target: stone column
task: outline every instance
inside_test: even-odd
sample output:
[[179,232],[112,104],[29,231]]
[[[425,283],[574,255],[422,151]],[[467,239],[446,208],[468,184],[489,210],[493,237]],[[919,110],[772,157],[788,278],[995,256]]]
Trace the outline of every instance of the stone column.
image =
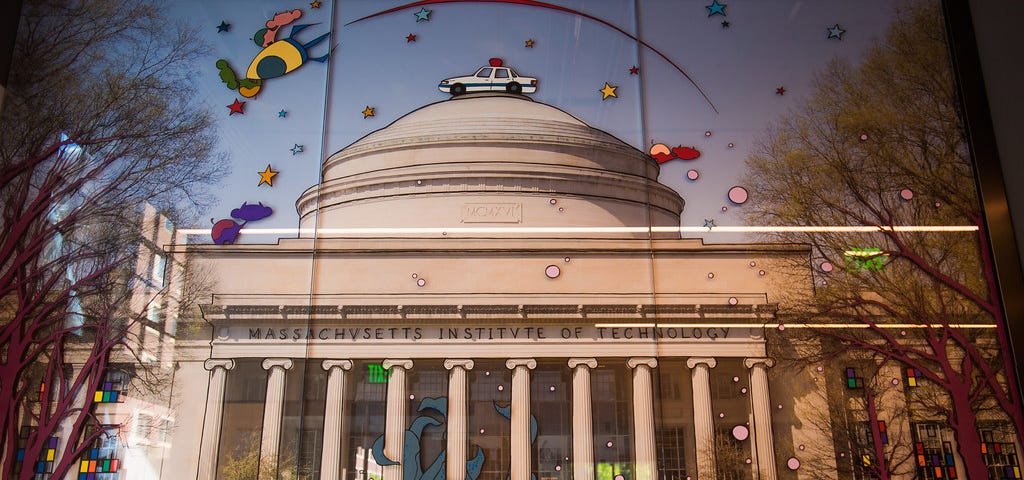
[[276,478],[278,456],[285,389],[285,371],[291,369],[294,362],[288,358],[267,358],[262,363],[263,369],[268,371],[265,407],[264,412],[260,462],[266,461],[273,462],[273,467],[269,470],[274,473]]
[[328,373],[325,408],[323,443],[321,467],[321,480],[340,480],[341,451],[341,441],[344,430],[343,426],[345,401],[344,396],[346,372],[352,368],[352,362],[348,360],[324,360],[321,367]]
[[627,366],[633,370],[632,380],[633,396],[634,442],[636,473],[635,480],[656,480],[657,474],[653,394],[651,369],[657,367],[658,363],[656,358],[650,357],[634,357],[627,360]]
[[406,379],[407,370],[413,368],[413,361],[409,359],[387,359],[382,362],[383,368],[391,371],[388,378],[384,451],[385,457],[399,464],[383,466],[383,476],[385,480],[402,480],[404,464],[404,436],[407,425],[407,407],[408,403]]
[[448,392],[447,441],[446,480],[465,480],[467,470],[466,466],[467,456],[467,419],[468,415],[467,386],[467,371],[475,367],[472,359],[447,359],[443,362],[444,368],[450,371]]
[[533,359],[508,359],[505,366],[512,371],[511,433],[511,469],[510,480],[531,480],[532,469],[530,427],[530,378],[529,370],[534,369],[538,363]]
[[716,478],[715,435],[710,386],[710,369],[717,365],[716,359],[712,358],[691,357],[686,361],[687,367],[691,369],[694,421],[698,480],[710,480]]
[[573,369],[572,382],[572,431],[573,453],[573,480],[594,480],[594,458],[592,400],[590,370],[597,367],[598,363],[595,358],[570,358],[567,365]]
[[226,372],[234,368],[235,364],[234,360],[228,359],[207,359],[203,367],[211,372],[199,456],[198,473],[197,478],[201,480],[215,478],[223,412],[226,377]]
[[748,358],[744,360],[744,364],[749,370],[751,407],[753,418],[751,431],[754,443],[754,448],[758,462],[756,467],[760,474],[759,479],[764,480],[777,480],[777,474],[773,444],[773,438],[771,414],[771,405],[767,374],[767,369],[773,366],[775,362],[770,358]]

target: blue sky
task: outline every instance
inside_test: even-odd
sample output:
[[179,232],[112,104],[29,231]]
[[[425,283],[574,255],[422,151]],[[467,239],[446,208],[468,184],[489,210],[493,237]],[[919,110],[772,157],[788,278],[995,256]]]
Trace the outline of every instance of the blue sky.
[[[676,189],[686,201],[682,225],[701,226],[707,218],[719,225],[741,225],[741,206],[730,204],[725,194],[742,177],[744,160],[767,125],[809,96],[812,78],[833,57],[858,62],[870,45],[882,37],[897,9],[893,2],[828,0],[726,1],[725,15],[708,16],[710,1],[670,0],[553,0],[549,2],[599,17],[641,38],[678,64],[700,85],[717,108],[716,114],[690,82],[654,53],[603,24],[568,13],[520,5],[460,3],[427,6],[430,20],[417,22],[415,7],[345,26],[350,21],[405,3],[375,0],[323,2],[317,10],[307,2],[271,0],[206,2],[179,0],[171,3],[172,12],[196,27],[213,47],[208,59],[195,66],[195,77],[204,102],[217,113],[223,150],[227,152],[233,173],[215,191],[220,201],[206,216],[219,220],[244,201],[260,201],[276,209],[273,217],[250,226],[264,228],[296,228],[295,201],[304,190],[317,183],[321,160],[359,138],[424,105],[449,98],[435,87],[442,78],[472,73],[491,57],[499,57],[522,74],[539,78],[541,87],[531,98],[554,106],[647,152],[653,142],[696,147],[703,155],[692,161],[676,160],[663,164],[660,181]],[[304,15],[277,35],[285,39],[294,24],[316,23],[294,37],[301,44],[331,30],[332,39],[313,48],[310,56],[319,56],[335,45],[331,59],[325,64],[310,62],[282,77],[266,81],[257,98],[245,99],[219,81],[215,60],[225,58],[241,76],[260,48],[250,39],[276,12],[300,8]],[[256,185],[268,162],[278,172],[273,187]],[[246,102],[244,115],[230,115],[227,106],[237,98]],[[602,99],[598,90],[607,82],[617,87],[617,98]],[[828,29],[837,23],[845,32],[841,40],[828,38]],[[707,242],[740,240],[736,235],[709,234]],[[685,179],[689,168],[701,172],[697,182]],[[247,237],[246,242],[274,242],[274,237]],[[232,25],[227,33],[216,30],[222,20]],[[374,117],[362,117],[366,106],[375,108]],[[743,185],[755,199],[757,185]],[[634,64],[641,69],[639,76],[628,73]],[[534,48],[525,48],[526,39],[534,39]],[[208,228],[203,222],[182,227]],[[290,151],[297,144],[303,147],[301,154]],[[785,87],[785,95],[776,95],[776,88]]]

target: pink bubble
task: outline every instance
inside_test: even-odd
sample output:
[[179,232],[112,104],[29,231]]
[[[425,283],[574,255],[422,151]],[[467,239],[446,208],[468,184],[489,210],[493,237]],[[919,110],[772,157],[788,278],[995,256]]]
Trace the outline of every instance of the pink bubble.
[[479,432],[480,434],[484,434],[485,433],[485,429],[480,429]]
[[829,273],[833,271],[834,267],[831,263],[826,261],[826,262],[821,263],[819,267],[822,272]]
[[817,366],[816,369],[819,373],[822,372],[823,372],[824,368],[821,366]]
[[798,447],[799,450],[804,451],[806,447],[804,446],[806,445],[800,444]]
[[728,208],[727,206],[722,206],[721,209],[722,212],[727,212]]
[[555,468],[556,471],[561,471],[561,467],[560,465],[556,465]]
[[745,203],[748,199],[748,193],[746,189],[740,186],[733,186],[728,192],[728,197],[730,201],[736,204],[741,204]]
[[563,207],[559,207],[558,211],[560,212],[564,212],[564,208]]
[[498,385],[497,388],[498,391],[503,391],[504,389],[503,385]]
[[914,198],[914,193],[911,189],[907,188],[903,188],[899,193],[900,198],[905,201],[908,201]]
[[614,480],[625,480],[623,475],[616,475],[614,478]]
[[799,469],[800,465],[800,461],[796,458],[794,457],[790,457],[787,461],[787,467],[791,470],[795,470]]
[[754,267],[756,266],[756,262],[754,261],[750,261],[749,264],[750,267]]
[[766,275],[766,271],[764,270],[759,270],[758,275],[760,276],[764,276]]
[[686,172],[686,176],[689,180],[694,181],[698,179],[700,175],[699,171],[698,171],[694,169],[691,169]]
[[556,391],[556,387],[554,385],[550,385],[552,386],[549,386],[549,391],[553,392]]
[[738,383],[740,379],[739,378],[738,376],[734,376],[732,379],[732,380],[734,383]]
[[892,385],[896,386],[899,385],[900,381],[898,379],[894,378],[891,381]]
[[724,418],[725,416],[724,412],[720,412],[719,414],[719,418]]
[[731,142],[727,145],[729,147],[727,148],[731,148],[730,149],[735,147],[735,144]]
[[749,390],[745,387],[744,387],[740,389],[741,394],[746,394],[748,391]]
[[409,397],[410,400],[414,400],[415,399],[415,395],[414,394],[410,394]]
[[779,324],[777,328],[778,328],[779,331],[784,331],[786,328],[784,324]]
[[549,278],[553,279],[559,277],[560,273],[560,268],[556,265],[550,265],[545,268],[545,275]]
[[728,301],[729,304],[732,305],[737,305],[738,303],[738,299],[735,297],[730,297]]
[[614,443],[612,441],[608,441],[606,444],[606,447],[609,448],[613,447]]
[[565,263],[569,263],[571,259],[569,258],[571,257],[564,257],[564,261]]
[[778,404],[777,407],[779,410],[783,409],[783,405],[782,404]]
[[708,280],[709,279],[713,279],[715,275],[714,274],[713,272],[709,272],[707,275]]
[[868,140],[869,136],[865,133],[862,133],[859,138],[860,138],[861,141],[865,141]]
[[552,198],[552,199],[549,200],[549,204],[552,205],[553,205],[557,204],[557,200]]
[[752,459],[750,458],[746,458],[745,461],[746,464],[750,464],[752,463]]
[[418,278],[416,284],[421,287],[425,286],[426,282],[426,280],[422,278]]
[[704,132],[705,137],[709,137],[713,134],[712,133],[711,131],[705,131],[705,134]]
[[485,376],[490,376],[491,373],[489,371],[485,371]]
[[418,278],[418,274],[416,273],[414,273],[410,276],[414,279]]

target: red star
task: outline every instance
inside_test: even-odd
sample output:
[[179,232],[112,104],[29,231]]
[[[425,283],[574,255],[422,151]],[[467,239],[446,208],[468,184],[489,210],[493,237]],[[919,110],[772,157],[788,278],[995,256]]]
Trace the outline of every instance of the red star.
[[407,43],[413,42],[416,42],[416,35],[411,33],[406,37]]
[[785,89],[785,88],[781,86],[776,89],[776,94],[779,95],[784,95],[786,90]]
[[246,102],[241,102],[236,98],[234,102],[227,106],[230,110],[229,116],[236,113],[240,114],[244,114],[243,108]]
[[638,75],[639,73],[639,69],[638,67],[634,65],[629,69],[629,73],[632,75]]

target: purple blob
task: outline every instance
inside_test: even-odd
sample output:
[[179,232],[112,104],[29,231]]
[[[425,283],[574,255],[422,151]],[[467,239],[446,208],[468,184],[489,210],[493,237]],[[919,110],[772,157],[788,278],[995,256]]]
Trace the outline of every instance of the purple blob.
[[271,208],[264,206],[261,202],[256,205],[249,205],[246,201],[240,207],[231,211],[231,217],[246,221],[257,221],[269,217],[273,212]]

